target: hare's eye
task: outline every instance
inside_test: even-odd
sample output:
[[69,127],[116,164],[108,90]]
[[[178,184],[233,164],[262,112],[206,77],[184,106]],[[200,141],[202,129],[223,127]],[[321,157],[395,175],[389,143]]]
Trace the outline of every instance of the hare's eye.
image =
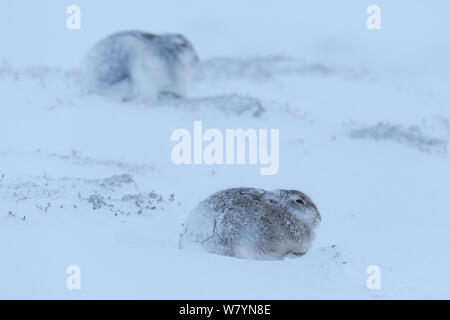
[[302,199],[298,199],[297,198],[296,203],[300,204],[305,205],[305,203]]

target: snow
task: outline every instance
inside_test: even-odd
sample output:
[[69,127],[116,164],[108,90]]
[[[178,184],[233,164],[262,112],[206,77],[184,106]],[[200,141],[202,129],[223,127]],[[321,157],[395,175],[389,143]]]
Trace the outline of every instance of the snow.
[[[0,178],[0,298],[54,298],[267,299],[355,298],[359,299],[450,298],[449,214],[450,166],[447,146],[450,138],[450,61],[450,43],[446,18],[450,5],[443,0],[425,4],[406,1],[376,1],[382,11],[382,30],[367,30],[365,23],[368,1],[327,1],[314,4],[233,1],[145,2],[76,1],[82,12],[82,30],[67,31],[65,9],[73,2],[7,0],[2,6],[0,24],[2,43],[0,71],[1,110]],[[267,189],[298,189],[311,196],[323,217],[311,250],[303,257],[272,261],[253,261],[179,249],[178,242],[182,224],[198,203],[220,189],[245,186]],[[121,103],[101,96],[81,94],[78,64],[89,48],[106,35],[123,30],[143,30],[156,33],[175,32],[184,34],[194,46],[202,61],[186,100],[155,103]],[[280,129],[280,167],[277,175],[261,176],[257,165],[174,165],[171,161],[171,133],[178,128],[193,130],[194,120],[202,120],[205,129],[253,128]],[[381,267],[381,290],[368,290],[366,268],[372,264]],[[81,269],[81,290],[68,290],[66,267],[77,264]]]

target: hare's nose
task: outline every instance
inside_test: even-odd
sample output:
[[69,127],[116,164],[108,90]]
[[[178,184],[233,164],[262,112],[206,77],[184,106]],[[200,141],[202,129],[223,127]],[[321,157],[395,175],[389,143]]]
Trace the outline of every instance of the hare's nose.
[[316,219],[317,224],[319,222],[321,222],[322,218],[321,219],[321,215],[319,211],[315,211],[317,212]]

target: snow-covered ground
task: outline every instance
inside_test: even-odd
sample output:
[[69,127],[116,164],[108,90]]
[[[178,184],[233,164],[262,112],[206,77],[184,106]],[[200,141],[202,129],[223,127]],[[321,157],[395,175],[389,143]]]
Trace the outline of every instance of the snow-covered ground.
[[[450,298],[450,203],[450,161],[448,151],[450,136],[450,45],[447,2],[375,1],[382,11],[382,30],[366,29],[366,8],[372,1],[321,1],[315,4],[298,1],[275,2],[211,1],[118,2],[106,1],[5,1],[1,4],[0,25],[2,44],[0,54],[1,131],[0,148],[0,298],[110,298],[223,299],[380,298]],[[179,231],[190,210],[206,197],[219,190],[238,186],[300,189],[312,197],[323,217],[313,248],[303,257],[274,261],[252,261],[178,249]],[[78,62],[94,42],[115,31],[129,29],[184,33],[196,47],[201,59],[188,99],[154,104],[119,103],[105,97],[81,95]],[[194,120],[202,120],[204,128],[280,129],[280,169],[277,175],[261,176],[257,165],[173,165],[171,133],[178,128],[192,129]],[[82,30],[66,30],[66,7],[75,2],[82,10]],[[66,268],[72,264],[81,267],[81,290],[68,290]],[[369,290],[366,285],[368,265],[378,265],[381,270],[381,290]]]

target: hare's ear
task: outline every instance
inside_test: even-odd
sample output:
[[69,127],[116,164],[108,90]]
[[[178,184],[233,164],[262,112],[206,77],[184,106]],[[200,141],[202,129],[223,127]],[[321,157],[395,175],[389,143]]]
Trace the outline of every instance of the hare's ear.
[[255,197],[260,197],[266,193],[263,189],[251,188],[243,188],[240,192],[241,195],[247,195]]
[[263,194],[262,197],[263,200],[272,204],[278,204],[280,202],[279,197],[277,197],[274,193],[270,192],[267,192]]

